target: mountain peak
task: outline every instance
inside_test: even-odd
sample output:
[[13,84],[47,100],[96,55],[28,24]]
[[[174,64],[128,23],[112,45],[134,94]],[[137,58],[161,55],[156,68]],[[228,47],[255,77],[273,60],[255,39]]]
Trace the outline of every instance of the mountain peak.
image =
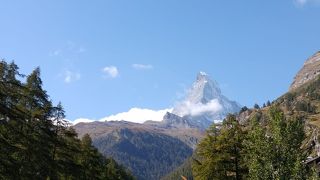
[[205,79],[206,78],[210,76],[205,72],[201,71],[200,71],[197,76],[197,80]]
[[290,87],[290,91],[296,89],[302,85],[316,78],[320,73],[320,51],[318,51],[312,56],[306,60],[303,66],[303,68],[299,71],[295,77],[293,82]]
[[197,76],[196,80],[193,84],[189,91],[188,90],[187,100],[193,103],[207,103],[214,99],[219,97],[221,95],[221,91],[216,81],[212,80],[208,74],[204,72],[199,72]]
[[212,80],[208,74],[204,72],[198,72],[196,80],[191,87],[188,92],[185,99],[177,104],[172,113],[177,115],[181,117],[189,117],[190,120],[198,124],[205,121],[213,122],[214,121],[220,121],[229,113],[237,112],[240,108],[238,103],[231,101],[224,96],[223,96],[218,84],[216,81]]

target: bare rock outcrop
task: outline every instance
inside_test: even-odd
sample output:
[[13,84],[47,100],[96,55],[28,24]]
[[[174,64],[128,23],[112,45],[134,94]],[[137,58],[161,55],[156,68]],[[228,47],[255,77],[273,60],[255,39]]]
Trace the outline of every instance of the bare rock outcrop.
[[298,73],[295,77],[293,82],[291,85],[289,90],[291,91],[296,89],[302,85],[316,78],[320,73],[320,51],[319,51],[312,56],[305,62],[303,67]]

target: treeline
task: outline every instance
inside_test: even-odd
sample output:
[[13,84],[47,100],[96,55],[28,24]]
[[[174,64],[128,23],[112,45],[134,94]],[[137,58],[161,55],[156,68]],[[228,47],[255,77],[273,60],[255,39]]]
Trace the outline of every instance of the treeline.
[[30,75],[26,76],[19,73],[18,66],[14,63],[7,63],[4,61],[0,61],[0,179],[30,179],[35,180],[54,179],[84,179],[88,180],[93,179],[134,179],[123,167],[119,165],[112,159],[108,159],[102,156],[92,145],[91,138],[86,134],[81,140],[77,138],[77,133],[68,124],[65,120],[65,113],[60,103],[55,107],[42,87],[42,81],[40,77],[40,69],[36,68]]
[[307,148],[303,147],[303,141],[305,140],[304,121],[302,118],[294,117],[287,118],[279,107],[271,106],[266,114],[257,113],[246,126],[240,124],[234,115],[229,115],[225,120],[222,125],[218,127],[214,125],[209,129],[206,136],[198,146],[193,158],[192,167],[192,171],[194,178],[203,180],[208,179],[237,179],[235,180],[245,179],[319,179],[318,173],[315,167],[308,167],[304,162],[307,158],[308,152]]

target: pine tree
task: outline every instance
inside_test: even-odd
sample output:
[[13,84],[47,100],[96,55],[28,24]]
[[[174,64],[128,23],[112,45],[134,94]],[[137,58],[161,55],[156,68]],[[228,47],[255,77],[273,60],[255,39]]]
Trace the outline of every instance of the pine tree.
[[83,168],[83,172],[82,177],[84,179],[90,179],[94,180],[95,179],[99,179],[102,175],[102,171],[101,167],[103,166],[103,157],[98,153],[97,149],[92,146],[92,141],[89,135],[87,134],[86,134],[82,137],[81,144],[82,152],[80,161]]
[[266,105],[269,106],[271,106],[271,102],[268,100]]
[[243,149],[243,142],[245,137],[245,133],[234,115],[229,115],[225,120],[219,131],[217,127],[213,126],[209,129],[206,137],[202,141],[199,145],[196,151],[196,156],[200,159],[193,162],[193,172],[195,176],[195,179],[244,179],[246,175],[247,170],[244,162]]
[[18,178],[17,169],[19,169],[19,163],[15,157],[16,152],[22,151],[23,147],[21,143],[25,138],[24,137],[19,130],[22,123],[20,118],[17,118],[16,110],[16,104],[18,100],[20,83],[16,78],[16,75],[18,75],[18,69],[13,62],[9,66],[5,61],[1,61],[0,64],[0,153],[0,179],[7,179]]
[[23,168],[22,175],[25,176],[36,179],[44,179],[48,177],[50,170],[54,164],[52,160],[51,151],[53,146],[54,132],[53,133],[54,126],[50,118],[51,118],[52,103],[48,100],[48,96],[42,88],[42,81],[40,77],[40,70],[41,69],[37,68],[27,77],[27,81],[25,87],[25,98],[24,98],[26,126],[24,130],[25,134],[29,140],[26,144],[26,150],[24,155],[23,164]]
[[254,108],[256,109],[260,109],[260,106],[258,104],[254,104]]
[[109,170],[107,164],[109,161],[100,154],[91,144],[91,140],[87,135],[81,142],[78,138],[75,130],[68,126],[61,103],[54,107],[46,92],[42,87],[42,81],[40,77],[40,69],[36,68],[27,78],[25,83],[21,82],[17,77],[24,78],[25,76],[20,74],[17,66],[14,62],[9,64],[4,61],[0,61],[0,162],[0,179],[93,179],[133,179],[131,175],[114,161],[114,169],[117,173],[115,177],[110,178],[105,176],[106,172]]

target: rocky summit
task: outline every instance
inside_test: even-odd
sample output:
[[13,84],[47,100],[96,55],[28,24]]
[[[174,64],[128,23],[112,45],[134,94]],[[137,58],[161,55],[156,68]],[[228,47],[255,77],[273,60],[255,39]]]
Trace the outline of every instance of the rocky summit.
[[188,122],[201,129],[205,129],[214,122],[219,122],[223,120],[229,113],[234,113],[239,112],[240,106],[237,102],[229,100],[228,98],[223,95],[216,81],[212,80],[208,74],[204,72],[200,72],[197,76],[196,80],[191,87],[188,92],[185,99],[176,105],[172,113],[183,118],[187,120],[186,122]]
[[302,85],[316,78],[320,73],[320,51],[319,51],[316,53],[308,59],[306,61],[304,64],[303,68],[299,71],[297,75],[296,75],[292,84],[290,87],[290,91],[294,90],[298,88]]

